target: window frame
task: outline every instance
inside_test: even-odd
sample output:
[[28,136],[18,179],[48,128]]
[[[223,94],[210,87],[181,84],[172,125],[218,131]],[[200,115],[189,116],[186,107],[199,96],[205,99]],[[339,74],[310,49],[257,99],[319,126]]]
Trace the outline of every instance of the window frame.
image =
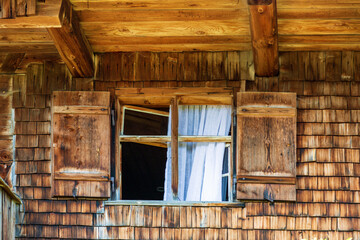
[[[232,176],[228,179],[229,185],[229,200],[223,203],[230,203],[234,201],[232,190],[235,191],[233,178],[234,166],[234,156],[233,152],[235,135],[234,134],[234,123],[233,119],[234,113],[234,88],[121,88],[115,90],[116,101],[115,106],[117,117],[115,131],[115,176],[114,187],[115,192],[112,200],[122,200],[122,175],[121,142],[170,142],[171,146],[172,164],[172,173],[172,190],[175,199],[177,195],[178,185],[178,142],[224,142],[230,144],[229,174]],[[178,105],[230,105],[232,108],[231,136],[178,136]],[[128,136],[121,136],[124,116],[124,107],[129,106],[153,107],[171,107],[171,132],[171,136]]]

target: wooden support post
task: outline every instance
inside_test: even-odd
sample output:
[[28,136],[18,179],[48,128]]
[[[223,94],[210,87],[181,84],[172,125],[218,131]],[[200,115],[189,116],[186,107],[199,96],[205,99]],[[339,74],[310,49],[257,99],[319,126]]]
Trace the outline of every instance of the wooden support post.
[[173,198],[175,200],[179,199],[178,198],[178,98],[176,97],[171,100],[171,162],[172,184],[171,183]]
[[255,68],[255,72],[256,76],[265,77],[269,77],[278,75],[279,70],[278,49],[278,38],[277,19],[276,0],[248,0],[249,9],[250,15],[250,25],[252,40],[252,44]]
[[93,77],[94,73],[93,60],[93,53],[87,39],[82,32],[80,26],[78,17],[76,13],[73,9],[71,3],[67,0],[63,0],[60,11],[60,17],[62,24],[62,28],[49,28],[48,31],[51,36],[58,51],[60,55],[74,77]]

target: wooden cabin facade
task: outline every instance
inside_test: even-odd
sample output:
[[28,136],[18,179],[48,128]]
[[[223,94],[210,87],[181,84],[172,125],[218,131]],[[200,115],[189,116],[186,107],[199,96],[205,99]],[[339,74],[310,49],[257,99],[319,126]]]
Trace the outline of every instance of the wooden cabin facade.
[[[9,181],[23,202],[17,213],[11,211],[11,219],[16,218],[16,239],[269,239],[360,239],[360,27],[360,0],[337,2],[279,0],[276,8],[275,0],[263,1],[197,1],[193,3],[177,0],[170,4],[151,0],[124,2],[83,0],[59,1],[28,1],[9,1],[11,8],[1,2],[0,37],[0,148],[0,164],[6,168],[15,167],[15,177]],[[233,200],[221,202],[179,202],[122,200],[120,135],[121,105],[141,101],[146,106],[163,101],[164,95],[179,90],[178,101],[204,103],[211,101],[233,105],[237,120],[233,122],[232,135],[236,187]],[[254,160],[259,166],[251,169],[246,164],[249,160],[238,156],[257,144],[247,143],[246,139],[274,129],[287,137],[293,135],[288,145],[269,139],[270,143],[291,156],[278,159],[270,158],[271,173],[264,171],[259,175],[256,168],[263,168],[263,162]],[[276,100],[273,109],[250,109],[261,99],[271,107],[271,101],[280,97],[252,97],[247,104],[243,94],[250,92],[258,96],[276,96],[280,93],[291,93],[295,100]],[[275,124],[258,127],[237,124],[253,113],[253,118],[274,118]],[[295,122],[291,127],[275,120],[285,118]],[[148,98],[124,94],[147,94],[150,88],[153,94]],[[212,96],[220,91],[231,92],[231,100],[223,95]],[[193,90],[196,96],[190,100],[182,97]],[[66,114],[82,117],[86,120],[66,119]],[[90,148],[82,143],[91,137]],[[3,214],[1,228],[8,216]],[[20,2],[25,3],[26,8],[20,8]],[[86,115],[93,115],[87,123]],[[70,173],[60,169],[69,169]]]

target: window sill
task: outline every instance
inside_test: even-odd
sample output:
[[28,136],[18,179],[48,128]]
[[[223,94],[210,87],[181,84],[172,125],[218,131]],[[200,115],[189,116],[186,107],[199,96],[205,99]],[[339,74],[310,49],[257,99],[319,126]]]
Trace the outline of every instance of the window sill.
[[167,201],[135,200],[112,200],[110,201],[106,201],[105,200],[104,205],[111,206],[124,205],[145,206],[184,206],[205,207],[240,207],[244,208],[246,203],[242,202],[215,202],[207,201],[203,202],[197,201]]

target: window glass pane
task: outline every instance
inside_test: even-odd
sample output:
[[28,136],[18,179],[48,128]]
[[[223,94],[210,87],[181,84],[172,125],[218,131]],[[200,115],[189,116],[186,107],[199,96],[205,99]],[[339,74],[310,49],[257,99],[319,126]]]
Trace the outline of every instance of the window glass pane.
[[[180,201],[222,201],[222,173],[225,150],[225,143],[210,143],[206,142],[196,143],[187,143],[183,142],[179,143],[178,154],[178,167],[179,177],[178,196]],[[167,193],[171,194],[171,174],[167,173],[168,178],[164,178],[167,182],[165,192],[165,200],[167,200]],[[166,169],[170,171],[172,169]]]
[[229,152],[229,147],[226,147],[225,150],[223,164],[222,170],[222,174],[230,173],[229,172],[229,160],[228,162],[229,158],[228,160]]
[[231,111],[232,107],[228,105],[179,105],[179,135],[187,136],[225,136],[229,135],[229,130],[231,123]]
[[228,176],[223,176],[222,179],[222,201],[228,201]]
[[[167,135],[168,120],[168,116],[165,115],[168,114],[168,109],[162,109],[162,111],[156,110],[152,112],[153,109],[148,109],[148,111],[142,107],[141,110],[125,108],[123,112],[124,116],[123,134],[126,135]],[[162,112],[165,114],[160,113]]]

